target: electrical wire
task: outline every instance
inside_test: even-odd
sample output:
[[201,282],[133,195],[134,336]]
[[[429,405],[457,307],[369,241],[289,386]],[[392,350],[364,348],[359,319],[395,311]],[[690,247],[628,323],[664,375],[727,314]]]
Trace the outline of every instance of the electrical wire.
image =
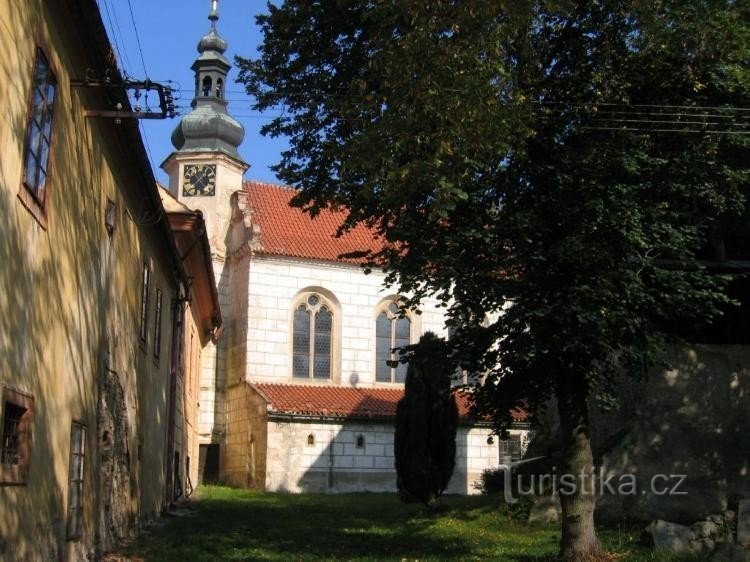
[[[118,41],[117,32],[119,28],[119,21],[116,27],[110,12],[109,0],[102,0],[111,32],[115,50],[116,57],[120,65],[127,75],[127,72],[125,62],[127,62],[127,68],[130,68],[130,66],[126,51],[121,47],[121,41]],[[122,40],[122,35],[120,30],[120,40]],[[125,56],[125,61],[123,58],[123,52]],[[114,8],[111,9],[114,13]],[[116,20],[116,13],[115,18]]]
[[131,1],[132,0],[127,0],[128,5],[133,26],[135,34],[137,45],[145,77],[148,79],[148,72],[147,72],[145,60],[138,30]]

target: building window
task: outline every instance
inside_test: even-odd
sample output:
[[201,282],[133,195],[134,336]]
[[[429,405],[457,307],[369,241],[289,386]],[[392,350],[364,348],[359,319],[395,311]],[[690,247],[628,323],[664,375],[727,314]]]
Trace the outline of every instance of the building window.
[[139,336],[141,341],[145,344],[147,336],[147,329],[149,294],[150,279],[151,273],[148,265],[144,263],[142,275],[141,298],[140,325]]
[[11,484],[25,484],[28,467],[32,419],[34,399],[29,396],[8,388],[3,388],[2,395],[2,431],[0,445],[0,483]]
[[356,441],[356,448],[363,449],[365,446],[365,440],[364,436],[360,434],[360,435],[357,436]]
[[155,312],[154,337],[153,348],[154,359],[158,362],[160,357],[161,337],[161,326],[162,320],[161,316],[162,312],[162,290],[158,288],[156,289]]
[[500,439],[498,443],[499,449],[499,458],[500,462],[510,462],[520,460],[522,456],[522,448],[520,435],[509,435],[507,439]]
[[332,306],[321,296],[313,293],[308,295],[306,299],[294,310],[293,325],[293,378],[331,379],[332,371],[332,355],[333,317]]
[[77,422],[73,422],[71,432],[70,458],[69,465],[68,509],[67,518],[67,539],[80,539],[82,527],[83,493],[84,467],[86,432],[86,426]]
[[376,317],[376,382],[389,382],[404,383],[408,364],[400,363],[394,367],[388,363],[399,359],[398,351],[394,353],[394,349],[409,345],[411,340],[411,322],[409,318],[400,316],[399,306],[394,302],[390,302]]
[[33,201],[39,208],[43,208],[45,203],[51,140],[52,123],[54,102],[56,95],[57,82],[47,58],[41,50],[37,49],[34,67],[33,90],[24,150],[24,165],[23,186]]
[[315,445],[315,438],[313,434],[309,434],[307,437],[307,446],[312,447]]

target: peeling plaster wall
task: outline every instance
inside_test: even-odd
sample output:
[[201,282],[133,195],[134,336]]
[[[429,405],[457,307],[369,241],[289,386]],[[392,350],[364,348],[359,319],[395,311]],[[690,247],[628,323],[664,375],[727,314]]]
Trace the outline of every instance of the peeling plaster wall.
[[[169,372],[170,304],[176,291],[162,232],[152,225],[141,196],[143,176],[112,119],[85,119],[84,111],[102,102],[96,93],[69,85],[91,64],[90,54],[81,41],[84,35],[73,19],[71,3],[58,0],[11,0],[0,3],[0,172],[0,362],[0,386],[16,388],[35,398],[27,479],[24,485],[0,484],[0,560],[85,560],[113,547],[113,541],[136,530],[144,519],[162,510],[164,495],[164,450],[166,430],[166,387]],[[19,200],[34,55],[38,45],[42,45],[58,80],[50,153],[46,227],[42,227]],[[86,426],[82,538],[66,541],[71,423],[75,420]],[[140,283],[144,260],[153,269],[146,343],[139,343]],[[161,361],[153,358],[155,287],[163,289]],[[110,238],[102,221],[108,199],[117,205],[117,226]]]

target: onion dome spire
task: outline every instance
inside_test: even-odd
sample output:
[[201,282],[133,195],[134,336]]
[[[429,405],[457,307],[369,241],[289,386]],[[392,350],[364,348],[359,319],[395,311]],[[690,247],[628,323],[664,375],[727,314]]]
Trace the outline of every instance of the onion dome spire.
[[208,18],[211,22],[211,27],[208,33],[201,38],[197,47],[199,55],[191,67],[195,74],[195,96],[191,104],[193,110],[183,117],[173,132],[171,140],[178,152],[222,152],[241,160],[237,149],[244,137],[244,127],[227,112],[227,102],[225,98],[226,81],[231,65],[229,61],[224,55],[229,45],[217,32],[218,10],[218,0],[211,0],[211,6]]

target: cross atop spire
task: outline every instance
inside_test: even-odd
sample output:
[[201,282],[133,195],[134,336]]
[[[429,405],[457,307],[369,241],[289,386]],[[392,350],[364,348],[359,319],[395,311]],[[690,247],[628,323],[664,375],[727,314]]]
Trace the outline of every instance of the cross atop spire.
[[219,18],[218,11],[218,0],[211,0],[211,6],[208,18],[211,22],[212,28],[215,28],[216,22]]

